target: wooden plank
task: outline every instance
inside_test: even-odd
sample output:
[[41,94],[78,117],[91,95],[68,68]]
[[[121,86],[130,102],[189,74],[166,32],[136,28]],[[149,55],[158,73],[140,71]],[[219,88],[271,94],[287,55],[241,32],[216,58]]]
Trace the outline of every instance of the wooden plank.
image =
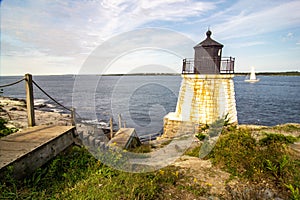
[[73,131],[74,127],[72,126],[38,126],[34,127],[28,128],[20,132],[15,133],[7,136],[0,139],[0,169],[10,164],[32,152],[44,145],[45,145],[55,139],[70,131]]
[[115,136],[120,135],[125,135],[129,136],[136,131],[135,130],[134,128],[120,128],[115,135]]
[[133,138],[139,141],[137,142],[140,143],[139,139],[136,133],[134,128],[122,128],[118,130],[118,131],[113,138],[109,141],[108,145],[112,145],[113,146],[115,145],[119,147],[127,149],[130,146],[133,139]]

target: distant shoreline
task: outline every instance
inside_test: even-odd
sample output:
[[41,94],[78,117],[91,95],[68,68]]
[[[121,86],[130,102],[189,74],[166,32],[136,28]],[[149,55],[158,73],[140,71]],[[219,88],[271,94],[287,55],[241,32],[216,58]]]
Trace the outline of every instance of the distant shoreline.
[[[101,74],[98,76],[178,76],[182,74],[180,73],[134,73],[130,74]],[[292,72],[257,72],[256,75],[273,76],[300,76],[300,72],[294,71],[290,71]],[[237,72],[233,74],[237,76],[245,76],[249,74],[249,72]]]
[[[256,72],[256,75],[274,76],[300,76],[300,72],[294,71],[290,71],[292,72]],[[235,75],[240,76],[244,75],[248,75],[250,73],[242,72],[239,72],[235,73]]]
[[[106,76],[179,76],[182,74],[180,73],[133,73],[129,74],[64,74],[58,75],[60,74],[54,75],[46,75],[32,74],[35,76],[75,76],[79,75],[83,76],[87,75]],[[269,76],[300,76],[300,72],[296,71],[289,71],[287,72],[256,72],[256,75]],[[251,72],[235,72],[234,75],[239,76],[245,76],[249,74]],[[24,75],[3,75],[5,76],[0,75],[0,77],[11,77],[15,76],[16,77],[20,77]]]

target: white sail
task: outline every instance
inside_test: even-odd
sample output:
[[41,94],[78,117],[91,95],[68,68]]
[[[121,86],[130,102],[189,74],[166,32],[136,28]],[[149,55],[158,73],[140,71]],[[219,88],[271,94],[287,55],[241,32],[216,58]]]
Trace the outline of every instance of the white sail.
[[260,80],[256,78],[255,69],[256,68],[252,67],[251,68],[250,78],[245,80],[245,82],[247,82],[254,83],[259,81]]
[[256,80],[255,70],[253,66],[251,69],[250,80]]

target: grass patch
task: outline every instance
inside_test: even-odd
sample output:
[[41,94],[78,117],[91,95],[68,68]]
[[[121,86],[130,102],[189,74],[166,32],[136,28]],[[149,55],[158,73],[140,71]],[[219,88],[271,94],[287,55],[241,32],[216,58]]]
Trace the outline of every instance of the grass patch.
[[197,146],[195,148],[189,149],[185,152],[185,156],[186,155],[194,157],[199,157],[199,153],[201,148],[201,145]]
[[151,152],[151,145],[149,144],[142,144],[142,145],[128,150],[131,152],[136,153],[147,153]]
[[300,130],[299,126],[292,124],[287,124],[283,125],[280,125],[272,127],[276,130],[278,130],[286,132],[291,132],[300,131]]
[[197,193],[199,189],[203,193],[205,190],[196,185],[192,186],[185,186],[184,175],[177,167],[170,166],[151,173],[129,173],[116,170],[105,165],[91,156],[87,150],[75,146],[69,150],[61,154],[41,168],[35,171],[36,172],[23,180],[17,181],[12,179],[8,172],[5,178],[0,180],[0,199],[151,199],[165,199],[165,191],[171,190],[174,195],[183,193]]
[[173,140],[169,139],[161,143],[162,148],[164,146],[165,146],[169,145],[172,141]]

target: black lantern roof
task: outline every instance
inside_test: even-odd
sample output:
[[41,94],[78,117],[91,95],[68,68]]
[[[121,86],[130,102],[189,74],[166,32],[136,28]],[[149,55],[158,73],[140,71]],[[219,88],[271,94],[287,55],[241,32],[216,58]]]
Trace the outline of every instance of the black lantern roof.
[[199,44],[194,47],[194,48],[201,47],[207,47],[211,46],[220,47],[222,48],[224,46],[211,38],[212,33],[209,29],[206,33],[207,37],[204,41],[200,42]]

